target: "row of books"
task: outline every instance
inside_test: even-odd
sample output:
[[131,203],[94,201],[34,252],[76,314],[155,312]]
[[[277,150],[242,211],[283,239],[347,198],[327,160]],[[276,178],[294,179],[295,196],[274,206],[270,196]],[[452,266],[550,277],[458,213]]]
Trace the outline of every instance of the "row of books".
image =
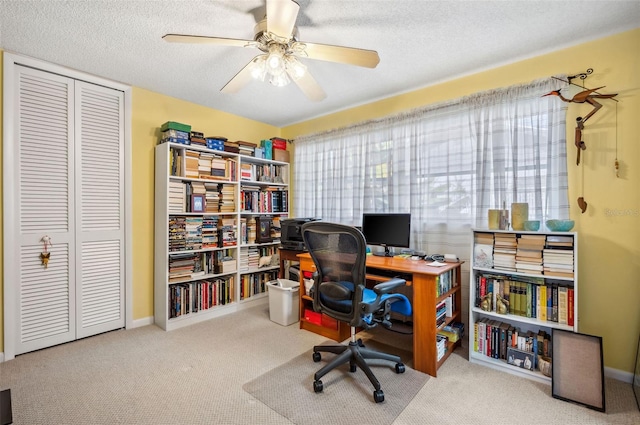
[[[235,201],[235,185],[204,182],[195,182],[169,181],[168,206],[169,213],[200,212],[206,213],[233,212],[236,210]],[[204,197],[202,204],[197,209],[194,205],[194,200],[193,195],[200,195]]]
[[437,361],[440,361],[442,358],[446,353],[448,349],[447,338],[444,336],[437,334],[436,337],[436,351]]
[[483,310],[495,312],[499,314],[509,314],[562,324],[574,327],[574,311],[575,295],[574,288],[568,281],[521,278],[487,274],[477,274],[475,285],[475,306]]
[[455,304],[455,300],[456,292],[447,297],[443,300],[436,304],[436,326],[439,328],[446,322],[446,318],[452,317]]
[[246,181],[253,182],[251,181],[274,183],[287,183],[286,167],[285,165],[271,164],[256,164],[244,162],[241,166],[240,177],[241,181]]
[[531,331],[523,331],[507,323],[487,318],[483,318],[474,323],[474,336],[473,347],[474,351],[492,358],[502,360],[510,364],[530,370],[538,369],[538,356],[551,357],[552,344],[551,335],[542,329],[535,333]]
[[274,270],[258,273],[246,274],[241,276],[240,297],[241,300],[249,298],[254,295],[265,293],[267,288],[267,283],[278,278],[278,270]]
[[169,285],[169,319],[174,318],[209,309],[219,305],[224,305],[233,302],[234,285],[235,276],[231,275],[221,278],[201,280],[195,282],[174,284]]
[[237,245],[235,217],[223,216],[218,217],[212,216],[201,217],[197,216],[191,216],[171,215],[169,218],[169,252],[195,250],[218,247],[233,246]]
[[242,212],[269,213],[271,212],[278,213],[288,212],[288,191],[283,189],[254,187],[243,186],[240,192],[240,208]]
[[226,157],[210,152],[204,152],[186,149],[170,148],[169,174],[178,177],[184,177],[194,179],[199,179],[225,181],[237,181],[237,164],[235,159]]
[[191,279],[206,275],[232,273],[237,270],[235,254],[236,249],[223,249],[225,250],[191,253],[181,253],[169,255],[168,266],[169,282],[174,282]]
[[444,294],[460,284],[456,281],[455,270],[450,270],[441,274],[436,277],[436,298]]

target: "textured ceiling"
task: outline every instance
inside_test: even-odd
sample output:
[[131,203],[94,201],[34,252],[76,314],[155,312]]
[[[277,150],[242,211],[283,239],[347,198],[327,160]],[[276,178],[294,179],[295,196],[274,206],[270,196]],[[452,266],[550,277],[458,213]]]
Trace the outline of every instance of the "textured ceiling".
[[222,94],[219,90],[260,51],[252,48],[167,43],[161,39],[165,33],[174,33],[252,39],[255,20],[264,17],[265,0],[184,0],[180,1],[144,0],[26,1],[0,0],[0,49],[40,59],[281,127],[286,125],[544,53],[640,26],[640,1],[475,1],[299,0],[300,8],[297,24],[301,41],[378,50],[381,63],[374,69],[303,59],[309,70],[328,95],[322,102],[310,102],[294,84],[279,88],[254,80],[238,94]]

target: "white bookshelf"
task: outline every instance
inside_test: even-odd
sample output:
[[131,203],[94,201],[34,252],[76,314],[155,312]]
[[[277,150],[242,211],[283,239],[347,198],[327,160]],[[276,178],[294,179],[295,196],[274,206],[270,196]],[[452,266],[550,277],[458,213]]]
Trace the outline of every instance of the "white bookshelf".
[[[264,243],[242,241],[241,219],[252,220],[259,216],[271,219],[288,216],[289,163],[268,160],[195,146],[170,143],[156,145],[155,152],[155,217],[154,230],[155,234],[154,273],[154,322],[164,330],[171,330],[223,315],[267,301],[266,285],[261,285],[248,293],[241,293],[243,280],[254,275],[276,277],[279,267],[270,265],[241,270],[240,257],[241,251],[255,246],[259,251],[271,251],[276,253],[280,242],[278,238]],[[170,220],[177,217],[192,220],[225,218],[234,220],[236,240],[232,245],[212,247],[198,247],[191,249],[187,246],[178,250],[169,243]],[[186,198],[181,212],[177,210],[176,200],[170,205],[170,182],[182,184],[224,183],[227,190],[233,189],[233,211],[215,212],[187,212]],[[183,255],[195,254],[199,257],[216,255],[222,252],[232,255],[234,264],[229,266],[235,270],[216,273],[213,269],[177,277],[173,274],[170,282],[169,261]],[[229,180],[194,177],[185,177],[186,161],[186,151],[211,154],[224,159],[236,172],[229,171]],[[248,186],[270,196],[272,192],[284,193],[287,199],[283,207],[274,209],[272,203],[266,203],[258,211],[246,210],[241,202],[241,194]],[[217,304],[192,299],[206,294],[206,290],[198,290],[197,285],[204,281],[213,282],[228,279],[230,290],[226,302]],[[258,179],[241,179],[241,169],[248,164],[256,170],[263,169],[277,174],[278,178],[260,177],[259,173],[253,175]],[[180,285],[184,288],[189,287],[189,299],[184,299],[187,291],[182,289],[181,315],[176,315],[175,304],[172,300],[175,285]],[[178,156],[179,168],[177,175],[172,174],[172,159],[174,150],[182,155]],[[199,305],[198,311],[193,311],[194,302]],[[189,302],[189,309],[184,309],[184,302]],[[210,295],[217,295],[212,288]]]
[[[482,327],[488,323],[496,326],[501,323],[518,330],[520,335],[526,335],[530,331],[535,337],[541,330],[551,336],[553,329],[559,329],[578,332],[578,236],[576,232],[529,231],[473,229],[471,256],[469,300],[469,361],[519,376],[545,383],[550,384],[552,379],[536,369],[530,370],[508,363],[503,349],[498,349],[498,359],[487,354],[487,338],[485,334],[484,351],[479,346],[478,338],[482,339]],[[503,266],[480,264],[481,260],[475,254],[480,234],[500,238],[506,236],[518,239],[532,235],[545,238],[543,250],[554,249],[572,252],[573,266],[569,276],[554,276],[544,269],[540,272],[528,272],[509,270]],[[531,306],[531,313],[526,314],[526,310],[521,307],[519,313],[512,310],[516,295],[509,293],[509,311],[506,315],[497,311],[495,297],[491,304],[491,310],[481,309],[482,301],[480,290],[482,277],[489,278],[502,282],[497,285],[512,287],[513,282],[525,282],[525,300],[528,292],[537,302],[532,305],[533,301],[526,301],[526,304]],[[543,319],[537,295],[540,285],[546,288],[563,287],[573,290],[573,324],[561,323],[562,319]],[[550,237],[571,242],[571,247],[551,247],[548,242]],[[543,251],[541,264],[546,264],[544,257],[548,251]],[[495,261],[495,250],[492,255]],[[508,330],[506,332],[508,342]]]

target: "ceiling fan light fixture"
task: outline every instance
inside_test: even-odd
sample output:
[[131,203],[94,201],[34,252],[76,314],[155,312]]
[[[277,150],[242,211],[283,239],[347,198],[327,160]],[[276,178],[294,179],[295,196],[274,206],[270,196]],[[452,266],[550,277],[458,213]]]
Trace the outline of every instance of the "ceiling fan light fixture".
[[273,85],[277,87],[283,87],[289,84],[290,83],[290,79],[287,74],[288,73],[282,72],[278,74],[272,74],[270,79],[269,82]]
[[285,56],[285,66],[288,74],[295,80],[297,80],[305,75],[307,68],[304,64],[299,61],[295,56],[289,54]]
[[251,75],[256,80],[264,81],[267,73],[266,62],[267,56],[266,54],[260,55],[255,58],[252,62]]
[[273,43],[268,47],[269,52],[266,59],[266,64],[268,72],[273,75],[277,75],[283,73],[285,70],[284,58],[285,54],[285,50],[283,46],[275,43]]

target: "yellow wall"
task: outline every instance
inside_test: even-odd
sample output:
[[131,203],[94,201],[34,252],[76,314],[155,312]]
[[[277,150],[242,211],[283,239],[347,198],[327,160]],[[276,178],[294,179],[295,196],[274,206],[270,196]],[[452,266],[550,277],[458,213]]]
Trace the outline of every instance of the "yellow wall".
[[132,172],[133,224],[133,320],[153,316],[153,295],[154,209],[154,149],[159,139],[159,126],[166,121],[175,121],[190,124],[194,131],[200,131],[208,135],[215,135],[227,137],[232,140],[241,140],[259,143],[260,140],[280,135],[280,130],[276,127],[152,92],[144,89],[134,88],[132,98],[132,152],[133,168]]
[[[640,199],[636,186],[640,183],[640,146],[638,142],[640,107],[640,29],[631,31],[495,69],[280,129],[264,124],[137,88],[133,88],[132,146],[133,176],[133,319],[142,319],[153,315],[153,250],[154,148],[158,138],[158,126],[168,120],[188,123],[207,134],[215,134],[254,142],[264,138],[278,135],[287,138],[346,125],[485,90],[529,81],[554,74],[582,72],[591,66],[596,72],[585,81],[588,87],[606,85],[604,93],[619,92],[617,141],[621,172],[619,179],[613,173],[616,139],[614,102],[605,100],[603,109],[588,121],[584,134],[587,149],[584,153],[584,167],[575,167],[572,120],[579,114],[583,115],[590,109],[583,105],[571,105],[567,118],[567,136],[569,151],[569,197],[572,203],[571,215],[576,221],[575,229],[579,234],[579,331],[604,337],[605,366],[629,372],[633,371],[637,338],[640,331],[640,285],[639,281]],[[581,215],[575,200],[582,194],[589,204],[587,212]],[[0,353],[3,348],[3,305],[0,301]]]
[[[590,112],[590,105],[570,105],[567,115],[568,170],[571,216],[576,222],[575,230],[579,236],[579,331],[603,337],[605,366],[633,373],[640,325],[640,216],[640,119],[640,29],[623,33],[451,81],[283,128],[282,136],[286,138],[327,130],[490,89],[526,82],[560,73],[574,74],[593,68],[595,72],[584,81],[588,88],[603,86],[602,93],[618,93],[618,126],[616,135],[616,103],[610,100],[602,100],[603,108],[586,122],[583,136],[588,149],[583,152],[583,165],[575,165],[574,128],[575,117]],[[620,164],[620,177],[616,178],[614,172],[616,139]],[[582,195],[588,203],[587,211],[582,215],[576,201]]]

